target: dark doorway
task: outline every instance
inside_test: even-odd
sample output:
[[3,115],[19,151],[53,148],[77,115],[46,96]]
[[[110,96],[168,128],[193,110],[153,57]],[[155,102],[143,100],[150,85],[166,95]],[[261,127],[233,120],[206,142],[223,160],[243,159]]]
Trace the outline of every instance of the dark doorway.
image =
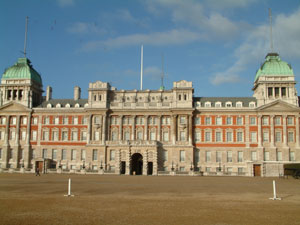
[[259,165],[253,165],[254,175],[255,176],[261,176],[261,166]]
[[152,175],[153,173],[153,162],[148,162],[147,176],[148,175]]
[[126,170],[126,163],[127,162],[123,161],[121,163],[121,174],[125,174]]
[[43,161],[36,161],[36,168],[39,168],[39,171],[42,172],[43,170]]
[[140,153],[136,153],[132,155],[131,170],[131,175],[142,175],[143,169],[143,158],[141,154]]

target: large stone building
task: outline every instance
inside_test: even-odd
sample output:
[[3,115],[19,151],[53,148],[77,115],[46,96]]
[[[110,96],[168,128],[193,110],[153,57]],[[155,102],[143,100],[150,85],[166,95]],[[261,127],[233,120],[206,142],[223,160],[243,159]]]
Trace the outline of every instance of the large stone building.
[[299,128],[299,115],[300,111],[293,70],[290,65],[280,59],[278,54],[270,52],[256,74],[253,89],[253,97],[193,97],[193,83],[185,80],[174,82],[172,90],[118,90],[107,83],[99,81],[89,84],[88,99],[81,99],[81,88],[74,87],[74,99],[52,99],[52,87],[47,87],[46,96],[42,96],[43,90],[42,80],[27,58],[19,58],[16,64],[6,70],[2,76],[0,88],[0,163],[2,171],[11,171],[34,172],[37,167],[44,171],[53,172],[103,173],[156,175],[169,174],[239,175],[248,176],[277,176],[283,173],[284,164],[300,163]]

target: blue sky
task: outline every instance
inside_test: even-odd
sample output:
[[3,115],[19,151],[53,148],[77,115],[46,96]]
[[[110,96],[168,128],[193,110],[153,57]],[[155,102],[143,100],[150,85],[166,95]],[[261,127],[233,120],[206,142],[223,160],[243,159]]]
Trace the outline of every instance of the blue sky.
[[53,98],[73,98],[73,86],[81,86],[83,99],[87,97],[88,83],[99,80],[110,83],[118,89],[140,89],[140,46],[144,44],[144,89],[159,89],[163,53],[164,57],[165,85],[167,89],[172,88],[172,82],[184,79],[193,82],[196,96],[252,96],[251,90],[256,71],[264,60],[265,55],[270,51],[268,8],[272,8],[274,50],[279,53],[282,59],[292,65],[297,80],[300,81],[300,2],[296,0],[205,0],[201,1],[181,0],[84,0],[0,0],[0,65],[1,73],[16,62],[17,58],[21,57],[24,43],[25,17],[29,15],[27,54],[35,69],[42,75],[44,91],[48,85],[53,86]]

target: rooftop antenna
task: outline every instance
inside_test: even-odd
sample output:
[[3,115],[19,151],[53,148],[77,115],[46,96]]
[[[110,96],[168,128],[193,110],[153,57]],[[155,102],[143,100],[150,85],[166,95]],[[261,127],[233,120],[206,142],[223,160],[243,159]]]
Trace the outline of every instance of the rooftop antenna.
[[141,47],[141,79],[140,90],[143,90],[143,44]]
[[164,84],[164,56],[162,52],[162,68],[161,81],[161,85],[160,89],[163,90],[165,89]]
[[23,54],[24,54],[24,58],[26,58],[26,52],[27,40],[27,36],[28,22],[28,18],[30,17],[26,16],[25,32],[24,49]]
[[272,30],[272,15],[271,8],[269,8],[269,15],[270,29],[270,44],[271,52],[273,53],[274,52],[273,45]]

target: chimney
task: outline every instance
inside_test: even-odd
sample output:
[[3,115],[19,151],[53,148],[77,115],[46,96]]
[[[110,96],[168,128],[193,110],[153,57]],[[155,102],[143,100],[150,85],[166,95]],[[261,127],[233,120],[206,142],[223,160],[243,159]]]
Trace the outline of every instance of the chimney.
[[47,86],[46,97],[46,101],[50,101],[48,100],[52,99],[52,87],[51,86]]
[[80,99],[81,97],[81,88],[77,86],[75,86],[74,89],[74,99],[75,101]]

